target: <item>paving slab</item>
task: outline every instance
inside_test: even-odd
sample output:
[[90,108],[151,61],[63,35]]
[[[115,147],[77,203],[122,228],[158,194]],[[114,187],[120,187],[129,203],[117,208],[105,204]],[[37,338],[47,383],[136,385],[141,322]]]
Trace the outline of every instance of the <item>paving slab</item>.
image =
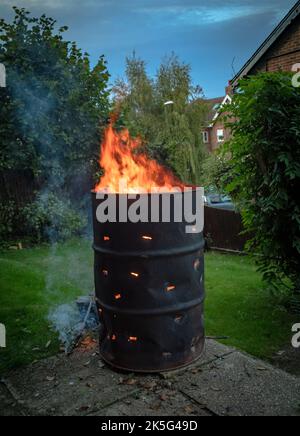
[[92,415],[94,416],[145,416],[149,417],[154,416],[210,416],[210,413],[204,408],[188,398],[183,394],[174,390],[163,389],[152,392],[148,392],[142,391],[135,394],[125,400],[119,402],[108,408],[100,410]]
[[230,416],[300,416],[300,379],[272,367],[264,362],[254,359],[238,351],[201,367],[198,372],[189,371],[181,376],[177,377],[176,384],[177,389],[202,404],[217,415]]
[[63,354],[31,365],[7,375],[0,384],[0,415],[34,415],[93,416],[198,416],[231,415],[237,416],[278,415],[299,415],[300,395],[300,380],[265,363],[209,339],[203,357],[188,368],[161,375],[140,375],[117,372],[106,366],[99,358],[96,343],[92,343],[89,347],[76,349],[70,357]]

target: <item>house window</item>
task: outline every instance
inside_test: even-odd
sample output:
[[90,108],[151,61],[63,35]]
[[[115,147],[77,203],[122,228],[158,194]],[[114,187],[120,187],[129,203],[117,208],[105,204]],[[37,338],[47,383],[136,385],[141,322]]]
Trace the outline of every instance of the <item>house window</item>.
[[209,141],[209,135],[207,131],[203,131],[202,133],[203,137],[203,143],[207,144]]
[[222,142],[224,142],[225,137],[224,136],[224,129],[218,129],[217,132],[217,139],[219,143]]

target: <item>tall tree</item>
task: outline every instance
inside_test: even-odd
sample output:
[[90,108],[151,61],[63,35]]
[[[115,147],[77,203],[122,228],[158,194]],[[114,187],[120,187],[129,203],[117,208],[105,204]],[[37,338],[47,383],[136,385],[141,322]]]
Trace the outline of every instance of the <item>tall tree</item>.
[[11,24],[0,19],[0,62],[5,65],[7,73],[7,87],[1,89],[0,124],[1,138],[0,161],[0,169],[28,169],[47,178],[58,175],[56,171],[75,173],[77,164],[90,164],[95,157],[99,141],[99,128],[107,116],[108,104],[107,82],[109,77],[104,58],[101,57],[95,68],[91,69],[88,55],[84,53],[75,44],[63,39],[63,34],[68,28],[62,27],[56,32],[56,21],[45,16],[33,19],[27,10],[15,8],[15,18]]
[[135,56],[126,59],[126,81],[117,81],[113,91],[118,103],[122,110],[122,120],[132,134],[142,136],[150,154],[172,168],[175,173],[186,183],[200,184],[202,179],[201,166],[205,152],[201,132],[201,125],[205,118],[206,106],[203,101],[202,89],[193,87],[190,72],[190,66],[182,63],[174,54],[164,59],[154,79],[150,79],[147,75],[145,62]]
[[25,9],[14,8],[15,16],[12,22],[0,21],[0,63],[5,64],[7,75],[7,88],[0,88],[0,133],[1,137],[0,158],[0,175],[4,177],[11,171],[24,171],[36,180],[41,192],[51,193],[63,200],[72,197],[79,203],[83,197],[82,193],[88,189],[88,181],[91,174],[96,173],[101,129],[105,125],[109,107],[107,84],[109,77],[105,60],[102,56],[93,69],[90,65],[89,56],[78,48],[75,42],[70,42],[64,39],[65,26],[57,30],[56,21],[43,15],[39,18],[32,17]]

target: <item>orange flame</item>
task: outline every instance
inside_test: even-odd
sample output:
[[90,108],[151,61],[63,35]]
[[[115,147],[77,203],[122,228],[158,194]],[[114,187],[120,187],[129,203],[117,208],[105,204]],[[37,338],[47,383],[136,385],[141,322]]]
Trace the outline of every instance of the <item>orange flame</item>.
[[104,175],[94,189],[96,192],[103,191],[114,193],[130,193],[149,192],[153,189],[159,188],[167,192],[173,191],[174,187],[184,190],[184,185],[168,170],[154,160],[149,158],[146,154],[140,152],[142,142],[140,138],[131,138],[128,129],[118,132],[114,129],[113,124],[116,117],[112,115],[112,120],[105,132],[104,138],[101,149],[100,165],[104,170]]

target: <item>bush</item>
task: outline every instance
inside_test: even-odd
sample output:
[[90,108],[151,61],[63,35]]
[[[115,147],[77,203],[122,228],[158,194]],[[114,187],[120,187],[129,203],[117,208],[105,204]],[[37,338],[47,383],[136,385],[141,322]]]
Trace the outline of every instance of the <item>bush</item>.
[[11,239],[13,236],[13,232],[16,225],[18,214],[16,205],[14,201],[10,201],[6,204],[0,204],[0,238],[1,242]]
[[253,237],[249,244],[248,248],[259,254],[258,259],[259,268],[265,280],[278,288],[282,283],[291,282],[294,293],[300,293],[300,129],[300,89],[292,86],[291,75],[287,73],[265,73],[241,81],[240,90],[234,97],[228,116],[236,121],[230,123],[233,135],[225,149],[231,156],[230,162],[232,182],[226,185],[229,193],[238,204],[242,212],[245,228]]
[[25,207],[23,212],[27,232],[38,241],[45,240],[49,242],[56,242],[60,240],[65,240],[73,236],[82,234],[85,230],[87,225],[87,220],[83,214],[81,214],[73,208],[71,202],[67,199],[61,200],[51,193],[47,193],[45,194],[39,194],[33,203]]

